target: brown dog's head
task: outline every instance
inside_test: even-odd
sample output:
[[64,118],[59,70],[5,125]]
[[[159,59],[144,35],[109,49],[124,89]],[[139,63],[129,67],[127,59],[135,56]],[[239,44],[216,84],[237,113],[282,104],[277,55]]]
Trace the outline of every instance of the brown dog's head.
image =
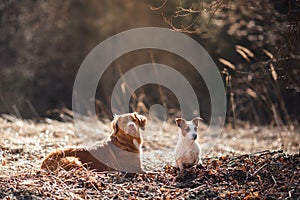
[[112,123],[112,127],[115,133],[119,131],[119,129],[130,135],[134,136],[135,137],[139,137],[140,133],[139,129],[140,127],[143,131],[145,128],[145,127],[147,120],[145,116],[141,115],[140,115],[136,112],[132,113],[128,113],[120,115],[115,115],[113,120]]
[[140,133],[140,128],[144,131],[147,120],[146,117],[135,112],[133,113],[128,113],[120,115],[115,115],[113,120],[112,122],[112,126],[113,132],[111,136],[113,143],[123,149],[125,149],[132,152],[139,151],[140,146],[142,142],[142,137]]

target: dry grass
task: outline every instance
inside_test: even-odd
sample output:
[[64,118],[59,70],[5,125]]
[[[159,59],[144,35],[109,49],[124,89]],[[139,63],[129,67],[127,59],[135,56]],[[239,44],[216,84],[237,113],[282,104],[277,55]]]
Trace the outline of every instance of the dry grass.
[[[144,133],[144,151],[143,162],[145,169],[159,172],[155,174],[132,176],[121,173],[100,173],[84,170],[67,172],[63,170],[55,174],[44,172],[39,169],[42,161],[46,154],[55,149],[67,146],[80,146],[83,140],[87,143],[105,138],[110,132],[110,122],[100,122],[96,125],[87,124],[83,129],[85,137],[79,137],[75,132],[74,124],[67,122],[60,122],[47,119],[43,122],[37,123],[7,116],[0,119],[0,198],[15,199],[70,199],[120,198],[134,198],[138,196],[144,198],[163,198],[184,197],[191,194],[196,194],[210,187],[215,187],[213,194],[220,195],[227,191],[229,186],[214,186],[213,180],[222,185],[224,180],[212,178],[209,171],[213,164],[209,158],[204,158],[204,169],[188,175],[194,177],[187,182],[176,181],[176,171],[170,166],[173,162],[173,152],[177,139],[177,128],[174,124],[149,123],[148,127]],[[283,149],[290,154],[296,154],[299,150],[299,134],[294,131],[289,131],[283,128],[251,127],[245,127],[236,129],[225,128],[217,144],[207,157],[211,157],[229,155],[232,161],[224,161],[223,171],[230,170],[232,162],[236,163],[243,162],[240,157],[231,157],[237,155],[264,150],[274,150]],[[288,156],[279,152],[276,157],[289,158],[284,165],[290,174],[287,178],[290,178],[292,189],[290,188],[292,194],[299,190],[299,170],[295,176],[289,167],[299,163],[299,156]],[[199,132],[203,135],[199,138],[201,143],[211,140],[211,136],[203,134],[207,126],[201,125]],[[241,192],[244,186],[245,194],[251,193],[248,186],[244,185],[232,190]],[[248,166],[253,172],[263,166],[254,164]],[[276,181],[284,183],[285,179],[275,177],[275,173],[272,173]],[[201,176],[210,179],[206,183],[202,181]],[[253,185],[254,190],[263,191],[257,186]],[[262,163],[271,156],[262,157]],[[284,190],[283,196],[289,195],[287,190]],[[271,187],[270,184],[266,184],[264,189]],[[189,190],[194,187],[201,187],[196,190]],[[281,162],[279,158],[273,162]]]

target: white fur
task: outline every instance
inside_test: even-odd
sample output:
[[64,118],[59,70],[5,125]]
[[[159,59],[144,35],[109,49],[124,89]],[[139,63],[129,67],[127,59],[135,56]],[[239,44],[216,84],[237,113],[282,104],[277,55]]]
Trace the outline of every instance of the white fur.
[[184,135],[182,134],[182,130],[179,131],[179,138],[177,144],[175,148],[175,154],[176,166],[179,167],[181,172],[185,169],[185,165],[194,165],[199,163],[199,160],[202,165],[201,157],[200,159],[201,149],[199,143],[194,138],[197,133],[195,130],[196,127],[193,121],[186,121],[184,122],[190,130]]
[[133,143],[136,147],[137,149],[141,149],[140,146],[140,144],[134,139],[133,138]]

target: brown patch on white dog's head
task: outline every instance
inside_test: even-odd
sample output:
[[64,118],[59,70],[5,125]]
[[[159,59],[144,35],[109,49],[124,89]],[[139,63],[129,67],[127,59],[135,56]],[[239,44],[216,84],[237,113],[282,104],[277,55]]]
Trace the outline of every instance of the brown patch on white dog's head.
[[181,127],[181,132],[184,137],[190,130],[190,127],[186,124],[186,120],[182,118],[176,118],[175,120],[176,124],[180,129]]
[[196,128],[197,127],[198,127],[200,123],[202,120],[203,119],[199,117],[195,117],[192,121]]
[[186,120],[182,118],[176,118],[175,120],[176,124],[178,127],[182,127],[186,122]]

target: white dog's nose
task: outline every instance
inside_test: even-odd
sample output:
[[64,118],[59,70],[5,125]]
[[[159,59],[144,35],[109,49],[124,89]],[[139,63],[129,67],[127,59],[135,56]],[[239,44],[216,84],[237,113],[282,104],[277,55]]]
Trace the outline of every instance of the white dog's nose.
[[193,134],[193,140],[196,140],[197,138],[197,134]]

